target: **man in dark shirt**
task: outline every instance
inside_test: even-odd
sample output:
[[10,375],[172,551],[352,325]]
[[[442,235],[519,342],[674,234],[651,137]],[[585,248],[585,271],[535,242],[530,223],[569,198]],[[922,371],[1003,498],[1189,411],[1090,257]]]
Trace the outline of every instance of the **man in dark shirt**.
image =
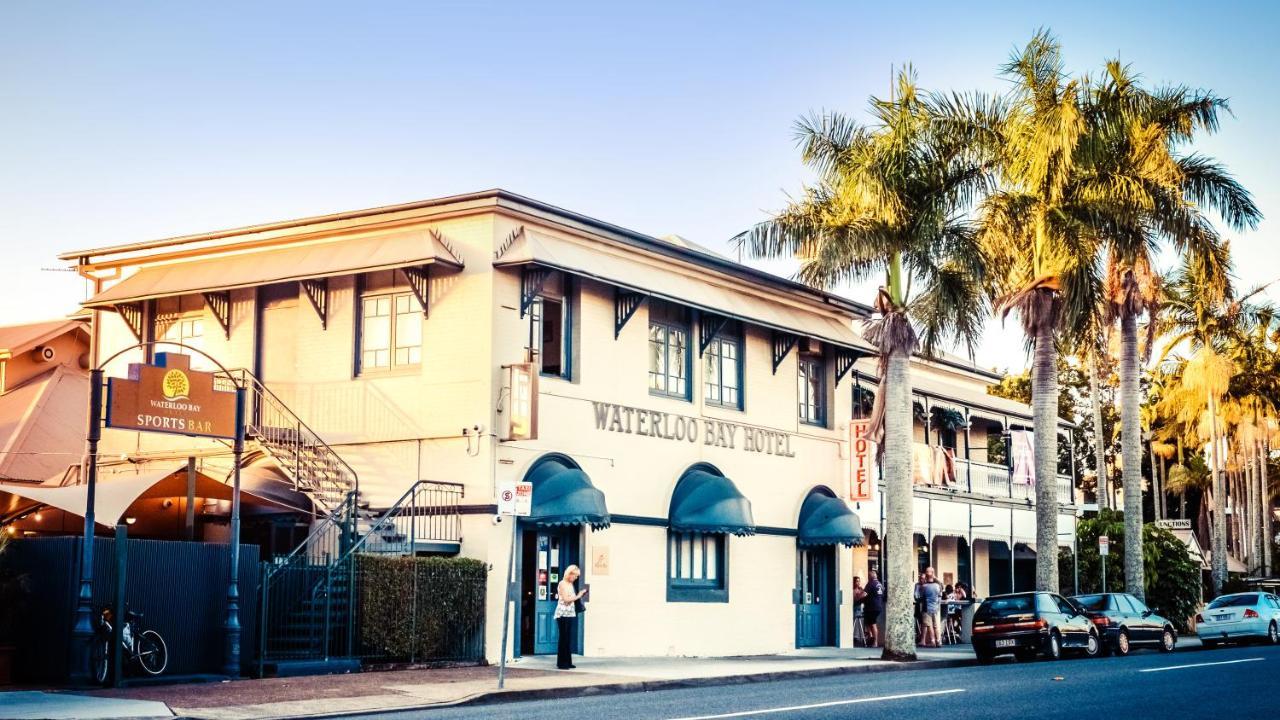
[[876,571],[872,570],[868,574],[868,580],[864,588],[865,594],[863,601],[863,616],[868,647],[878,647],[879,635],[878,622],[884,608],[884,586],[879,580]]

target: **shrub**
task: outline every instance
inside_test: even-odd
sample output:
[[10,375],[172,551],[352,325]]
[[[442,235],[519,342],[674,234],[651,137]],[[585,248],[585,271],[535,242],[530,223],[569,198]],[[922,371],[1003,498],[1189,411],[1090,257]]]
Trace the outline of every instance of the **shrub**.
[[357,555],[357,585],[359,641],[362,656],[413,661],[456,659],[480,659],[483,655],[483,635],[487,570],[486,563],[468,558],[416,557],[391,557],[369,554]]

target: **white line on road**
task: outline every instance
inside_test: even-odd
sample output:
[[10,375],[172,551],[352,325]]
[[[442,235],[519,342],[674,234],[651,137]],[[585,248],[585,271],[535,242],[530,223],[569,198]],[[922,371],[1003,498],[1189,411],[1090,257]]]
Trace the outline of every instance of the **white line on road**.
[[910,693],[873,697],[860,698],[804,705],[734,712],[714,715],[693,716],[675,720],[717,720],[725,718],[734,718],[838,706],[893,700],[934,696],[945,695],[965,692],[964,688],[944,690]]
[[1266,658],[1259,657],[1224,661],[1209,662],[1144,669],[1137,671],[1143,673],[1156,672],[1209,666],[1226,665],[1258,661],[1262,661]]

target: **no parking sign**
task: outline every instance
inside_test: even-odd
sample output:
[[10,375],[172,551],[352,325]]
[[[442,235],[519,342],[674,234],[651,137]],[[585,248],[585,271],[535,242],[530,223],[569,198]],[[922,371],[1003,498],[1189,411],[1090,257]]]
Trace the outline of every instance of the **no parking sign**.
[[517,483],[502,483],[499,487],[497,502],[499,515],[520,516],[529,516],[531,513],[533,486],[531,482],[519,482]]

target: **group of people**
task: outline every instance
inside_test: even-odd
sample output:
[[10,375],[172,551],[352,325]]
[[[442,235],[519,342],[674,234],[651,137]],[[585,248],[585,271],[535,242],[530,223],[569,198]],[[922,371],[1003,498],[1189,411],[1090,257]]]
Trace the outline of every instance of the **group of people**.
[[[925,647],[941,647],[945,628],[949,628],[958,637],[961,623],[961,604],[971,598],[971,592],[965,584],[959,583],[943,585],[937,578],[933,567],[928,567],[919,576],[913,590],[917,631],[916,643]],[[878,621],[884,609],[885,588],[878,578],[875,570],[868,572],[868,580],[865,586],[857,575],[853,580],[853,599],[855,606],[861,604],[866,647],[879,647]],[[943,616],[944,605],[946,609],[945,620]]]

